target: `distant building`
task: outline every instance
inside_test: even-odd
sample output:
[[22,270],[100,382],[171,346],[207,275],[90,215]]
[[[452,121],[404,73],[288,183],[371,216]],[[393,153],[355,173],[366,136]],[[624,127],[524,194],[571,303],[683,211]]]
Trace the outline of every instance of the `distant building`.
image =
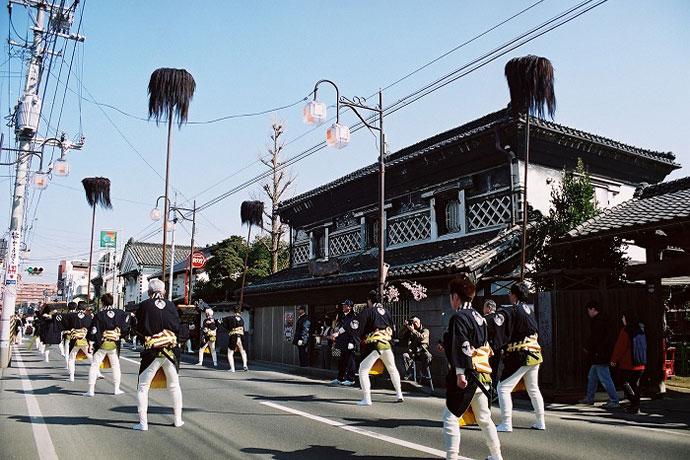
[[[123,302],[125,306],[137,304],[148,298],[147,290],[149,278],[156,273],[161,271],[163,245],[158,243],[138,242],[130,238],[124,247],[120,264],[120,277],[122,278]],[[175,246],[174,264],[183,262],[190,252],[190,246]],[[171,261],[171,246],[168,244],[166,260]]]
[[26,283],[20,280],[16,300],[17,305],[28,306],[36,305],[50,300],[56,296],[57,292],[57,287],[55,283]]
[[74,301],[85,301],[87,296],[88,288],[88,261],[70,261],[62,260],[58,268],[57,294],[60,299],[67,302]]
[[125,304],[121,301],[123,296],[122,289],[122,279],[119,275],[118,265],[115,251],[108,250],[102,251],[98,257],[97,265],[92,272],[93,279],[92,280],[93,288],[98,287],[97,291],[101,294],[110,293],[113,295],[114,305],[120,307]]

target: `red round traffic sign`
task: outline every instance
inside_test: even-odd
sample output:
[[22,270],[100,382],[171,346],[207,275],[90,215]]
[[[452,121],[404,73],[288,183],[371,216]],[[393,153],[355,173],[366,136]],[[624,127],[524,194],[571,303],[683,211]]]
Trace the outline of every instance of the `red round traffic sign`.
[[199,251],[195,251],[193,254],[192,259],[192,267],[197,269],[201,269],[204,268],[207,262],[207,258],[205,254],[203,252]]

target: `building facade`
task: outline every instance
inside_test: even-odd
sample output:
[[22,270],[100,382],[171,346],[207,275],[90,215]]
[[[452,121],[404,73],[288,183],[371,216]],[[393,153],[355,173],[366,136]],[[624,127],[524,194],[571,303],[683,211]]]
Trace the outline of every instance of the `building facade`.
[[[481,281],[479,296],[492,295],[500,301],[507,300],[500,286],[487,280],[494,276],[512,273],[519,264],[521,223],[523,213],[525,120],[510,117],[506,110],[500,110],[386,156],[385,221],[385,261],[389,264],[388,281],[394,284],[405,280],[418,282],[427,288],[427,298],[417,302],[405,294],[391,308],[397,327],[408,317],[416,314],[431,331],[432,344],[440,338],[449,309],[446,291],[447,282],[459,272],[469,273]],[[281,220],[291,226],[291,267],[246,287],[245,299],[254,311],[254,358],[295,364],[297,356],[293,346],[286,341],[286,330],[297,305],[306,303],[314,324],[347,297],[360,304],[369,290],[375,288],[378,277],[378,164],[373,164],[282,203],[280,209]],[[586,165],[596,191],[597,205],[607,208],[632,197],[638,183],[657,183],[678,167],[672,154],[642,149],[548,121],[532,118],[530,122],[529,210],[548,213],[551,189],[561,180],[564,168],[575,169],[579,158]]]
[[[163,245],[158,243],[138,242],[130,238],[124,247],[120,264],[120,275],[122,282],[123,303],[125,307],[135,305],[148,298],[148,282],[150,277],[156,273],[161,271],[163,250]],[[175,264],[182,262],[189,256],[190,246],[176,246],[173,257],[171,245],[167,245],[166,261],[171,261]]]
[[62,300],[67,302],[76,301],[86,301],[88,293],[88,261],[72,261],[62,260],[58,268],[58,280],[57,285],[58,295]]

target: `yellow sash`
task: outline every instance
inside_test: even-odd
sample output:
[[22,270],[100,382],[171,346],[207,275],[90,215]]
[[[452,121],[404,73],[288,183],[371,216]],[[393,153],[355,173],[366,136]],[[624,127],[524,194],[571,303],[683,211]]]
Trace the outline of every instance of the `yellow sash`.
[[477,372],[487,374],[491,374],[492,370],[488,359],[494,355],[493,351],[489,345],[487,343],[483,346],[473,350],[472,361],[473,365]]
[[171,331],[166,329],[152,336],[146,336],[145,347],[148,349],[153,348],[157,348],[174,347],[177,343],[177,336]]
[[512,343],[508,345],[506,350],[507,352],[518,351],[525,351],[540,352],[541,348],[538,342],[538,334],[534,333],[533,335],[526,337],[521,341]]
[[240,327],[236,327],[229,331],[229,335],[238,335],[243,336],[244,332],[244,328],[241,326]]
[[115,342],[119,340],[120,340],[121,334],[120,329],[118,328],[113,329],[115,330],[108,330],[104,331],[102,335],[104,341],[105,340]]
[[377,342],[388,344],[392,339],[392,331],[390,327],[383,330],[378,329],[371,333],[367,335],[364,341],[365,344],[369,344]]
[[86,328],[82,328],[80,329],[72,329],[70,332],[70,339],[73,340],[77,340],[77,341],[85,339],[87,334],[87,330]]

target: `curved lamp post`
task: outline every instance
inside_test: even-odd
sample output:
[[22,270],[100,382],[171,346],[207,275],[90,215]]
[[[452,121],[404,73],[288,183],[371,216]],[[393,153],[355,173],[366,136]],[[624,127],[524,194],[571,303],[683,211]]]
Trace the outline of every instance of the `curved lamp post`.
[[[184,293],[185,291],[185,304],[191,299],[193,287],[192,277],[194,268],[192,262],[193,252],[194,254],[195,234],[196,200],[193,201],[193,208],[187,208],[175,205],[170,205],[170,200],[164,196],[159,196],[156,201],[156,205],[150,212],[150,218],[155,221],[160,220],[164,213],[158,207],[161,199],[165,199],[168,210],[168,216],[171,212],[175,212],[175,217],[172,221],[176,221],[178,217],[184,220],[192,222],[191,243],[189,262],[189,281],[185,280]],[[171,271],[170,276],[172,287],[172,283],[174,260],[174,253],[171,253]],[[192,213],[191,219],[182,212]],[[170,288],[169,296],[172,297],[172,288]],[[164,246],[163,253],[165,254],[166,249]],[[163,272],[165,272],[165,266],[163,266]]]
[[[365,99],[357,97],[350,99],[340,95],[339,89],[333,81],[326,79],[322,79],[315,84],[313,92],[314,98],[303,108],[303,121],[308,124],[322,124],[326,119],[327,108],[325,104],[317,100],[317,93],[320,84],[327,83],[333,86],[336,92],[336,121],[327,131],[326,141],[328,146],[340,149],[348,146],[350,139],[350,130],[348,126],[340,124],[339,113],[341,106],[350,108],[366,127],[379,132],[379,217],[378,240],[379,248],[378,290],[382,301],[387,269],[384,261],[385,249],[384,233],[385,217],[385,136],[383,129],[383,114],[382,91],[378,90],[379,102],[378,106],[367,106]],[[359,113],[359,109],[373,112],[378,115],[379,121],[378,126],[372,125]]]

